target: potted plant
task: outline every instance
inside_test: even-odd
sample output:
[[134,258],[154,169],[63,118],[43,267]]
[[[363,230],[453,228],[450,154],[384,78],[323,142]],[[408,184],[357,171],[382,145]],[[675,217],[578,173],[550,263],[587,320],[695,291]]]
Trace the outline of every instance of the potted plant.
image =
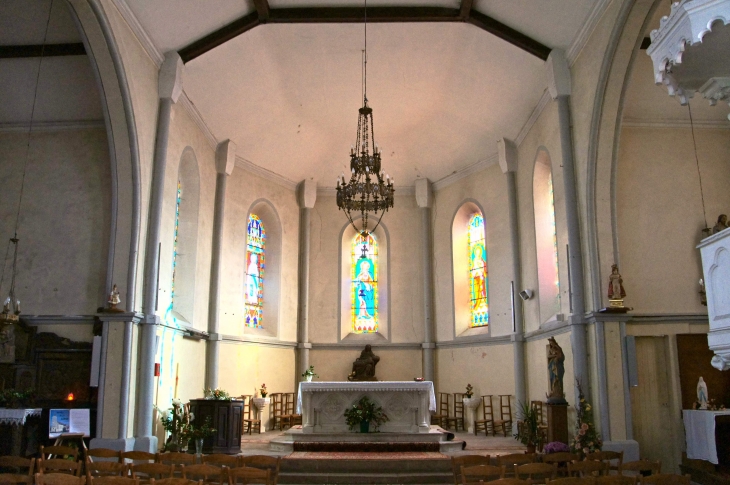
[[359,425],[361,434],[369,432],[370,423],[373,423],[376,431],[380,425],[388,421],[388,416],[383,412],[382,407],[370,400],[367,396],[363,396],[359,401],[350,408],[346,409],[344,413],[348,427],[352,431],[355,427]]
[[265,383],[263,383],[259,391],[262,398],[266,398],[268,393]]
[[306,382],[311,382],[313,377],[319,377],[314,371],[314,366],[310,364],[309,368],[301,375],[305,378]]
[[518,419],[517,434],[514,435],[515,438],[527,447],[527,453],[534,453],[536,449],[542,442],[542,437],[539,431],[540,422],[536,409],[531,406],[529,402],[524,403],[520,402],[518,406]]
[[211,417],[207,416],[202,426],[196,427],[191,424],[187,432],[188,441],[191,439],[195,441],[196,455],[201,455],[202,453],[204,439],[214,435],[217,430],[211,426]]

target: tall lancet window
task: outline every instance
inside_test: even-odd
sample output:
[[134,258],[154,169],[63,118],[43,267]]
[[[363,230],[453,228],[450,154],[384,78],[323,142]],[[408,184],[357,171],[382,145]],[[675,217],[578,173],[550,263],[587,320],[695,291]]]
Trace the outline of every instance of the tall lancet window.
[[379,319],[378,306],[378,246],[375,237],[371,234],[364,238],[361,234],[355,234],[351,244],[351,304],[352,332],[360,334],[378,332],[378,323]]
[[543,323],[561,312],[561,303],[559,273],[559,258],[557,236],[555,198],[553,184],[552,169],[550,157],[546,150],[541,149],[538,152],[534,170],[533,183],[533,193],[537,263],[539,289],[538,293],[540,310],[540,319]]
[[554,283],[557,296],[557,305],[559,308],[559,286],[560,286],[558,274],[559,274],[558,250],[556,222],[554,196],[552,174],[549,175],[548,182],[549,201],[550,207],[549,215],[550,221],[550,226],[552,230],[552,236],[553,250],[552,254],[553,258],[553,265],[555,273]]
[[470,310],[471,314],[470,327],[479,327],[488,325],[489,317],[489,310],[487,289],[488,285],[487,255],[485,243],[484,219],[480,213],[476,213],[469,219],[467,236],[468,244],[469,279],[470,293]]
[[246,269],[245,284],[245,326],[253,328],[263,328],[263,299],[265,260],[265,253],[266,233],[262,222],[256,214],[250,214],[247,227]]

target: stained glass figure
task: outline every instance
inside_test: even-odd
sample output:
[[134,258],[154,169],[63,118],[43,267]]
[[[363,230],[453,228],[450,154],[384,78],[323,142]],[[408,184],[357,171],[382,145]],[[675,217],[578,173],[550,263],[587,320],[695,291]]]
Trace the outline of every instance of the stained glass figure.
[[171,289],[171,300],[170,307],[172,308],[174,302],[175,292],[175,279],[177,260],[179,226],[180,208],[182,189],[181,181],[178,181],[177,186],[177,192],[175,214],[174,239],[173,245],[172,266]]
[[487,255],[485,243],[484,221],[483,216],[479,213],[475,213],[470,219],[468,225],[469,276],[470,286],[470,295],[471,327],[482,327],[488,325],[489,318],[488,301],[488,282]]
[[358,233],[353,239],[351,245],[351,302],[352,332],[361,334],[378,332],[378,309],[378,246],[374,235],[370,234],[366,236]]
[[559,310],[560,304],[559,276],[558,249],[556,223],[554,197],[552,175],[550,174],[548,178],[548,185],[550,209],[549,213],[551,218],[550,222],[550,226],[552,230],[553,246],[553,257],[555,272],[556,300],[556,305]]
[[266,236],[264,227],[262,222],[258,216],[254,214],[250,214],[247,227],[246,271],[245,284],[245,326],[253,328],[263,328],[263,288],[265,264],[265,250]]

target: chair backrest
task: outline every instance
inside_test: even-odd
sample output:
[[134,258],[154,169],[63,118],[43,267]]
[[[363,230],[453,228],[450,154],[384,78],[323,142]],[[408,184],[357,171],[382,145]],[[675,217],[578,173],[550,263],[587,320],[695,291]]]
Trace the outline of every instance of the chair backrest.
[[500,395],[500,410],[501,420],[508,421],[512,420],[511,401],[511,395]]
[[251,404],[252,406],[251,400],[253,396],[251,395],[242,395],[238,398],[243,401],[243,418],[250,418],[251,410]]
[[79,454],[78,449],[72,447],[56,445],[52,446],[46,446],[40,445],[40,456],[42,459],[46,459],[50,457],[59,458],[64,458],[71,457],[75,460],[78,459]]
[[139,485],[139,479],[137,478],[114,476],[90,477],[87,476],[88,485]]
[[546,463],[568,463],[579,460],[579,456],[568,452],[559,452],[557,453],[546,454],[542,456],[542,461]]
[[157,454],[141,451],[129,451],[121,453],[121,458],[124,463],[128,461],[137,464],[144,462],[151,463],[155,462],[157,458]]
[[644,459],[630,462],[622,463],[619,470],[619,474],[630,475],[634,475],[642,473],[651,473],[652,475],[661,473],[661,461],[652,461]]
[[127,465],[133,478],[140,478],[140,481],[145,482],[151,482],[151,479],[173,478],[176,465],[159,463],[139,463],[141,464]]
[[24,458],[17,456],[0,456],[0,468],[11,469],[17,474],[33,476],[35,472],[36,460],[33,458]]
[[609,475],[604,476],[595,477],[595,485],[636,485],[636,476]]
[[202,480],[194,481],[195,480],[190,480],[183,478],[165,478],[161,479],[150,479],[150,485],[202,485]]
[[691,481],[691,477],[689,474],[685,475],[680,475],[664,473],[657,474],[640,478],[641,485],[690,485]]
[[448,416],[450,415],[450,393],[439,393],[439,415]]
[[284,406],[283,397],[283,393],[270,393],[269,395],[271,399],[271,404],[272,408],[271,409],[272,417],[280,417],[283,413],[283,404]]
[[595,480],[594,477],[565,477],[547,481],[547,485],[594,485]]
[[186,453],[176,452],[159,453],[157,457],[157,462],[165,464],[184,465],[190,465],[195,464],[195,455]]
[[493,421],[494,419],[493,409],[492,402],[492,395],[485,395],[481,396],[482,404],[483,417],[485,421]]
[[221,467],[226,466],[224,467],[232,468],[240,466],[240,457],[235,455],[215,454],[204,455],[202,457],[202,462],[205,464]]
[[209,464],[194,464],[192,465],[186,465],[182,467],[182,474],[183,478],[198,480],[201,479],[205,482],[216,482],[221,483],[227,480],[227,470],[225,470],[220,467]]
[[485,481],[493,481],[504,478],[505,469],[504,466],[496,466],[484,464],[479,465],[467,466],[461,466],[459,471],[460,481],[459,483],[464,484]]
[[[586,455],[586,460],[593,460],[602,461],[610,465],[614,465],[614,468],[617,469],[621,466],[623,459],[623,451],[618,452],[614,451],[597,451],[599,452],[590,453]],[[612,462],[616,461],[615,466]]]
[[233,485],[238,483],[245,484],[262,484],[269,485],[273,483],[271,475],[271,470],[268,469],[264,470],[257,468],[244,466],[244,467],[233,468],[229,470],[229,485]]
[[504,478],[489,482],[493,485],[530,485],[529,481],[522,480],[514,478]]
[[38,473],[43,474],[55,473],[70,474],[76,476],[81,475],[81,462],[68,460],[59,458],[54,458],[50,459],[40,459],[38,462]]
[[33,484],[34,478],[32,475],[23,474],[5,473],[0,473],[0,484],[16,485],[21,483],[31,485]]
[[270,477],[272,482],[276,481],[280,470],[280,457],[275,457],[264,455],[252,455],[240,457],[241,466],[269,470],[271,473]]
[[284,393],[284,415],[291,415],[295,414],[296,404],[296,394],[292,392],[293,393]]
[[534,453],[530,454],[522,453],[517,453],[515,454],[511,454],[499,456],[497,458],[498,464],[505,467],[505,473],[512,475],[516,466],[529,463],[534,463],[536,459],[536,455]]
[[489,454],[485,456],[481,455],[465,455],[461,456],[451,456],[452,467],[452,471],[454,478],[454,483],[457,485],[461,482],[461,467],[469,467],[481,465],[490,465],[491,463]]
[[544,409],[543,411],[544,403],[538,400],[533,400],[530,404],[531,408],[535,411],[537,418],[538,424],[542,425],[546,424],[545,420]]
[[515,477],[519,479],[525,478],[530,480],[539,479],[543,480],[548,479],[554,479],[557,474],[557,463],[550,464],[546,463],[529,463],[527,464],[515,466]]
[[85,462],[93,462],[99,459],[102,461],[109,461],[113,460],[122,463],[123,461],[121,457],[122,453],[123,452],[115,450],[104,448],[96,448],[92,449],[85,450]]
[[86,480],[85,477],[59,473],[50,473],[46,474],[38,473],[35,476],[35,485],[84,485]]
[[608,470],[608,466],[606,463],[599,461],[573,461],[572,463],[568,463],[568,472],[569,476],[586,476],[600,474],[606,474]]
[[86,470],[87,478],[95,477],[116,476],[121,477],[127,475],[127,465],[119,462],[100,461],[98,462],[86,462]]
[[466,394],[462,393],[454,393],[454,417],[459,418],[464,418],[464,407],[463,400]]

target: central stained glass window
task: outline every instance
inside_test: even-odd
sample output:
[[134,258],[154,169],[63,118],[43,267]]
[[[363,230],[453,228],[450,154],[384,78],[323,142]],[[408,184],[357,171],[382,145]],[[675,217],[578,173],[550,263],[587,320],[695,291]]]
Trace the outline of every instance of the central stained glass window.
[[487,290],[488,284],[487,256],[485,243],[484,220],[482,214],[476,213],[470,219],[468,225],[468,236],[469,266],[471,327],[480,327],[488,325],[489,315]]
[[358,233],[353,239],[351,245],[351,306],[352,332],[361,334],[377,332],[379,316],[378,311],[378,246],[374,235],[370,234],[365,237]]
[[265,262],[265,253],[266,233],[262,222],[259,217],[254,214],[250,214],[247,227],[246,269],[245,282],[245,326],[253,328],[263,328],[263,289]]

